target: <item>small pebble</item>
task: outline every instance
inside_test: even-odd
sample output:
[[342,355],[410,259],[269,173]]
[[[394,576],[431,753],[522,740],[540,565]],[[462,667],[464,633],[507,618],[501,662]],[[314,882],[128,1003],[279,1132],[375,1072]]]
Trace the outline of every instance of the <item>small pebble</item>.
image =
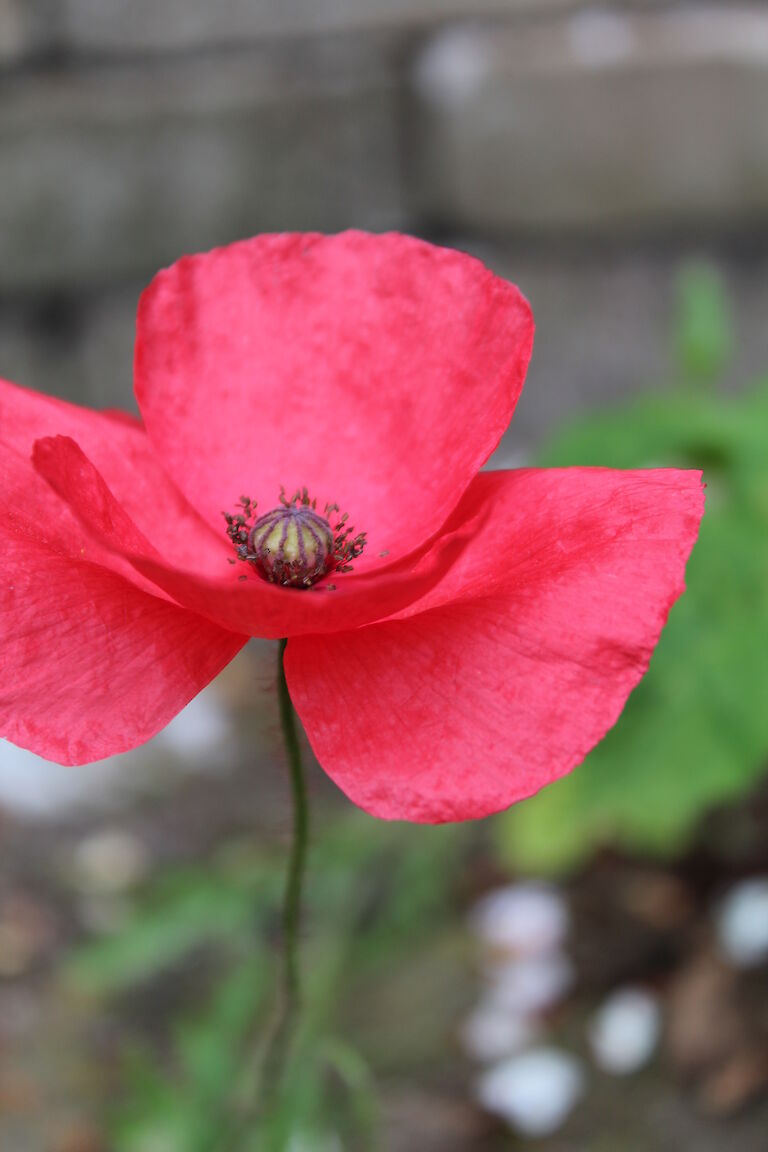
[[488,994],[491,1001],[502,1011],[525,1017],[534,1016],[547,1011],[561,1001],[570,989],[574,980],[574,967],[569,958],[562,952],[554,952],[535,957],[511,960],[488,968]]
[[106,1145],[97,1130],[89,1123],[85,1121],[73,1121],[61,1129],[56,1135],[51,1152],[105,1152]]
[[651,993],[639,988],[625,988],[610,995],[595,1015],[589,1030],[589,1040],[597,1064],[605,1072],[615,1075],[627,1075],[635,1072],[648,1063],[657,1047],[661,1030],[661,1011],[657,1000]]
[[106,829],[88,836],[81,841],[74,854],[73,867],[74,880],[80,890],[87,893],[112,894],[127,890],[144,878],[149,866],[148,853],[137,837],[118,829]]
[[22,927],[16,924],[0,922],[0,979],[16,977],[25,973],[35,959],[35,942],[25,932]]
[[44,956],[54,943],[55,935],[54,925],[48,909],[24,893],[16,893],[7,895],[0,903],[0,977],[12,978],[23,974]]
[[518,1015],[501,1011],[493,1002],[484,1001],[465,1020],[460,1035],[463,1048],[470,1057],[482,1063],[497,1061],[514,1054],[531,1043],[535,1036],[535,1028],[530,1020]]
[[727,958],[736,968],[747,968],[757,966],[768,960],[768,875],[745,880],[733,887],[722,902],[716,914],[716,927],[720,947]]
[[585,1090],[585,1078],[580,1063],[571,1055],[555,1048],[539,1048],[515,1057],[498,1064],[480,1076],[476,1085],[477,1098],[484,1109],[502,1118],[523,1136],[549,1136],[560,1128],[579,1100]]
[[714,1069],[705,1077],[698,1094],[701,1108],[712,1115],[724,1118],[732,1116],[744,1108],[752,1101],[765,1100],[768,1083],[768,1070],[763,1051],[748,1049],[734,1054],[725,1063]]
[[567,935],[569,923],[568,909],[563,898],[557,890],[544,884],[522,883],[501,888],[491,892],[478,902],[470,915],[470,927],[488,948],[523,956],[538,955],[561,947]]
[[0,1051],[9,1051],[4,1042],[12,1043],[41,1028],[44,1011],[39,997],[20,985],[12,987],[8,985],[0,1001]]

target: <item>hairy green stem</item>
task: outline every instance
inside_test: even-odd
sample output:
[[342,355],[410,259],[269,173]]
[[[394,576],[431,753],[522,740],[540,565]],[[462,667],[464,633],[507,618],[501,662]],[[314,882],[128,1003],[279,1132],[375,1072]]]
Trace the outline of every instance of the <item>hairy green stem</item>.
[[283,1076],[292,1038],[298,1018],[301,1004],[301,987],[299,957],[299,942],[303,883],[307,852],[309,825],[308,800],[296,716],[288,690],[285,674],[284,658],[287,641],[281,640],[279,646],[277,683],[281,727],[290,773],[293,804],[293,840],[283,903],[282,923],[283,927],[283,944],[279,1015],[265,1058],[263,1084],[266,1091],[273,1091],[279,1088]]
[[280,721],[290,773],[293,807],[293,838],[283,901],[282,922],[282,957],[276,1014],[261,1057],[247,1073],[245,1089],[231,1114],[223,1120],[212,1146],[215,1152],[244,1152],[252,1147],[256,1129],[272,1113],[281,1093],[292,1042],[299,1018],[301,1005],[301,987],[299,955],[302,892],[308,841],[309,821],[308,802],[297,723],[285,676],[284,659],[287,640],[279,641],[277,681]]

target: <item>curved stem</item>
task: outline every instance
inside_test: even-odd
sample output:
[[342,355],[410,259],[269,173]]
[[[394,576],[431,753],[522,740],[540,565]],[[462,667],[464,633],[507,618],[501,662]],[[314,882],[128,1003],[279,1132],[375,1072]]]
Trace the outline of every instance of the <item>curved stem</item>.
[[284,658],[287,641],[281,640],[279,646],[277,683],[281,727],[289,766],[293,801],[293,840],[283,903],[283,943],[280,1008],[276,1026],[265,1057],[264,1070],[264,1085],[267,1090],[279,1087],[300,1006],[301,988],[299,961],[299,937],[303,880],[306,861],[309,825],[308,801],[295,711],[289,694],[285,675]]
[[309,822],[308,803],[296,717],[287,687],[284,668],[284,656],[287,640],[280,640],[277,676],[280,721],[290,772],[293,806],[293,839],[284,895],[282,916],[283,932],[282,964],[277,1012],[262,1058],[248,1073],[245,1097],[235,1108],[234,1113],[222,1123],[212,1146],[218,1152],[230,1152],[244,1147],[254,1125],[269,1112],[270,1107],[281,1088],[300,1007],[299,936],[303,881],[307,850]]

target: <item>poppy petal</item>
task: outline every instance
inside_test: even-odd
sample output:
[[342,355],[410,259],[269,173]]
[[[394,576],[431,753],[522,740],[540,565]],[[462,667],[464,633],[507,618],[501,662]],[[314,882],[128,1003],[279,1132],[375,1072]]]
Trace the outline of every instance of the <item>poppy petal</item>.
[[534,337],[530,307],[515,287],[491,274],[477,259],[397,234],[374,236],[350,231],[337,236],[268,235],[182,260],[158,275],[140,299],[136,349],[136,395],[151,439],[176,483],[213,526],[243,493],[257,501],[262,512],[276,506],[282,484],[289,493],[306,485],[322,507],[325,501],[338,503],[370,541],[358,568],[376,567],[414,551],[437,531],[507,427],[522,387]]
[[356,627],[395,612],[424,595],[446,574],[469,540],[468,527],[460,526],[429,549],[429,559],[419,563],[418,575],[413,570],[419,556],[362,576],[343,575],[332,589],[322,585],[306,591],[270,585],[242,564],[219,563],[223,574],[219,579],[169,564],[142,534],[114,497],[100,474],[74,441],[66,437],[51,437],[36,442],[33,457],[36,469],[61,499],[98,550],[108,549],[115,561],[109,566],[132,564],[136,581],[144,588],[146,580],[180,604],[231,631],[272,639],[309,632],[320,633]]
[[193,562],[200,568],[210,565],[218,570],[228,552],[228,543],[223,532],[214,533],[188,503],[163,470],[141,422],[127,413],[114,411],[97,412],[0,380],[0,444],[4,450],[11,450],[21,459],[31,460],[34,442],[43,437],[61,435],[75,439],[105,479],[116,499],[143,533],[157,546],[166,547],[171,534],[174,554],[180,562]]
[[95,533],[89,531],[67,505],[35,470],[30,457],[21,455],[4,442],[0,433],[0,515],[9,530],[14,530],[41,550],[52,549],[62,556],[103,566],[120,575],[140,588],[162,598],[167,598],[167,594],[139,572],[127,557],[117,552]]
[[133,748],[156,734],[234,657],[247,638],[229,633],[203,619],[132,586],[115,573],[90,562],[75,559],[55,543],[43,544],[35,526],[1,515],[0,520],[0,618],[3,635],[3,677],[0,686],[0,734],[17,745],[64,764],[86,763]]
[[575,767],[616,721],[630,692],[645,672],[672,603],[683,592],[685,562],[695,540],[704,504],[699,472],[614,472],[598,468],[482,474],[467,494],[464,504],[486,505],[487,521],[440,584],[401,619],[334,636],[291,638],[285,657],[290,693],[318,759],[351,800],[376,816],[433,823],[482,817],[523,799]]

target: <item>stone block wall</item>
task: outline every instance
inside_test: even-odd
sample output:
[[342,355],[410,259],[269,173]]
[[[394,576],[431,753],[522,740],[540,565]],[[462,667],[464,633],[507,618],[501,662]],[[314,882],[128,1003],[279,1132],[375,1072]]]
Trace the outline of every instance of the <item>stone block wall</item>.
[[[279,39],[387,29],[407,34],[453,22],[557,15],[581,9],[584,0],[218,0],[214,5],[207,0],[0,0],[0,51],[17,58],[51,49],[71,54],[97,52],[142,52],[202,50],[217,46]],[[611,8],[622,10],[653,9],[664,5],[667,0],[611,0]]]
[[573,0],[92,0],[0,0],[0,375],[96,404],[129,404],[135,297],[154,270],[181,254],[268,229],[404,229],[475,250],[528,291],[539,318],[538,346],[512,446],[524,448],[566,412],[619,395],[662,376],[673,280],[680,258],[703,252],[722,264],[739,304],[739,379],[768,364],[762,307],[768,250],[768,8],[760,4],[616,0],[596,6]]
[[163,58],[89,62],[82,67],[20,71],[5,80],[0,105],[0,292],[41,290],[93,285],[145,274],[184,251],[208,247],[259,231],[301,228],[333,231],[354,223],[377,229],[401,226],[406,219],[399,152],[398,87],[390,46],[384,43],[302,42],[289,48],[279,45]]
[[419,184],[418,202],[425,215],[484,229],[574,232],[705,229],[765,222],[768,211],[768,10],[728,7],[648,13],[585,11],[561,20],[523,26],[448,28],[429,39],[417,62],[414,81],[420,122],[414,152]]

